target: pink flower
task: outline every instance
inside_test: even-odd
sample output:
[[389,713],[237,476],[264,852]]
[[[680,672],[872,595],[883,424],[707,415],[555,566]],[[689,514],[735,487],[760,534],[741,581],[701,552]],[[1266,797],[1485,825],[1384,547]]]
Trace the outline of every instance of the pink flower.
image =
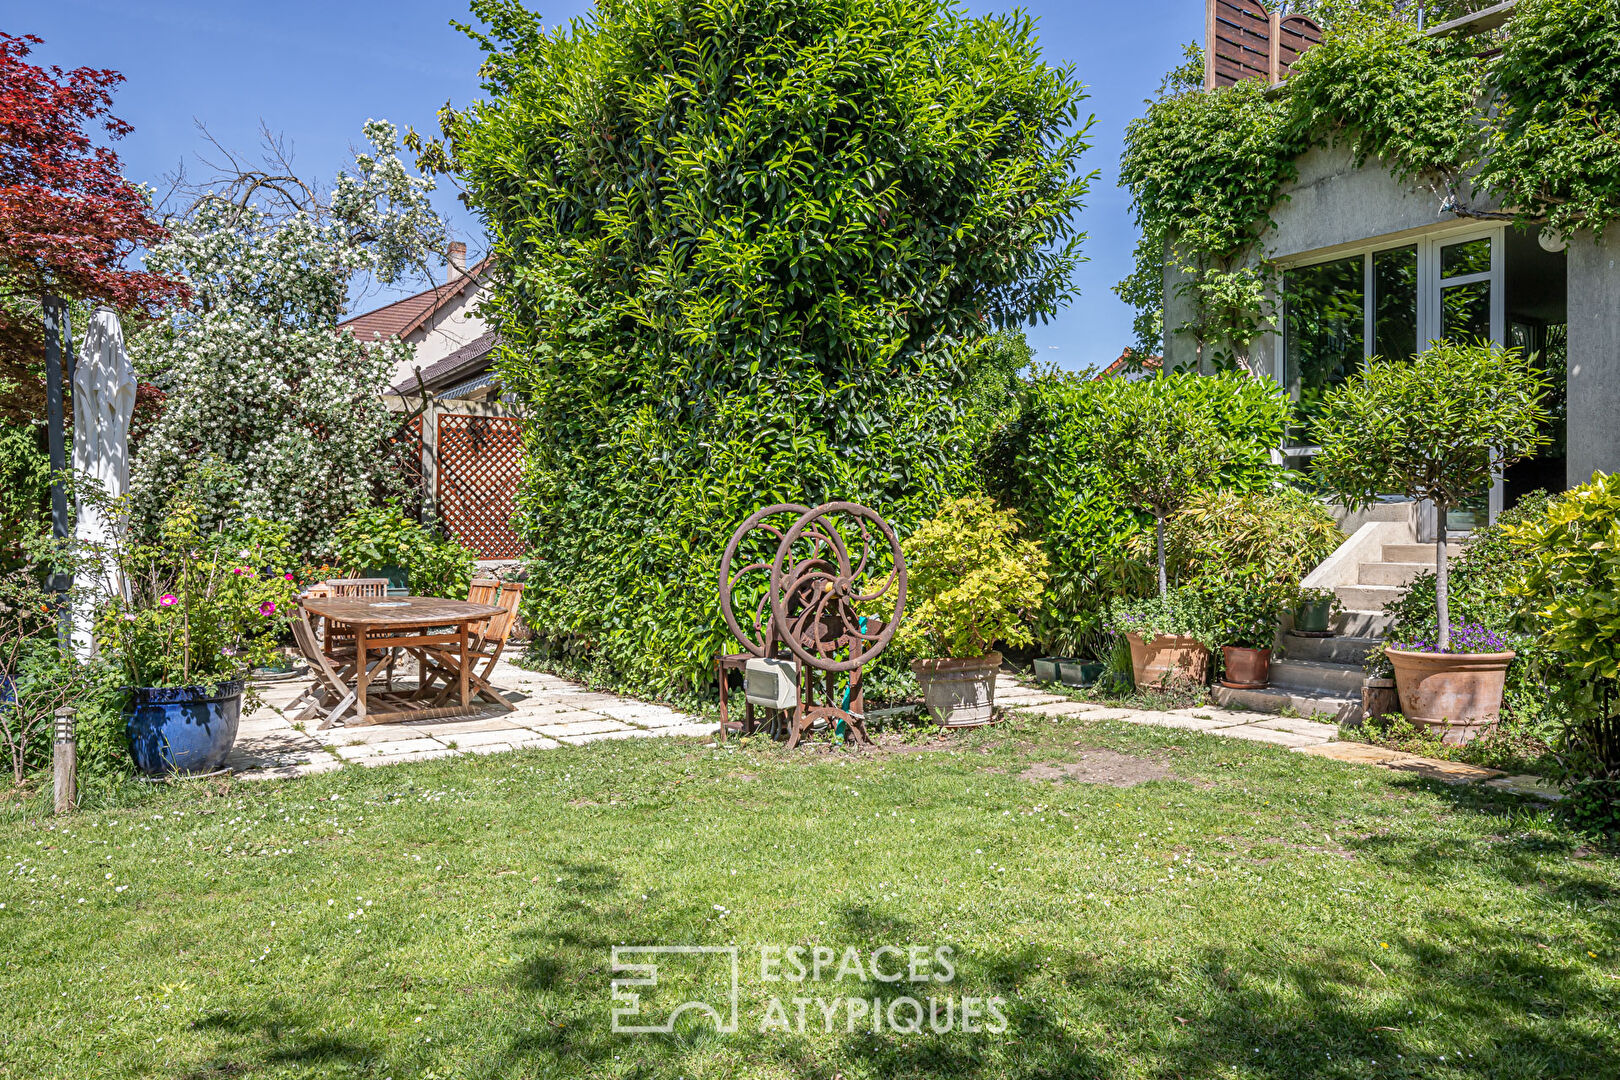
[[296,580],[293,573],[289,572],[283,575],[284,579],[290,581]]
[[238,575],[242,575],[251,573],[251,569],[244,567],[240,567],[236,568],[233,568],[232,573]]
[[125,622],[133,622],[137,621],[137,616],[131,613],[125,613],[122,617]]
[[159,604],[166,607],[173,605],[178,602],[178,598],[173,594],[165,594],[159,598]]
[[274,613],[276,609],[276,604],[272,601],[265,601],[260,605],[259,610],[260,614],[264,616],[268,616]]

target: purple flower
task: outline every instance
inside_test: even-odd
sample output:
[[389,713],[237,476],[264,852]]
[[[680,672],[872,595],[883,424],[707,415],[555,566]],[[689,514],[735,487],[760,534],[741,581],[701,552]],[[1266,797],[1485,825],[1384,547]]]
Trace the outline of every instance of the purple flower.
[[265,601],[259,607],[259,611],[261,615],[266,616],[272,615],[276,609],[276,604],[272,601]]
[[[1509,647],[1500,635],[1479,623],[1462,623],[1452,622],[1449,652],[1461,654],[1499,653],[1509,651]],[[1425,637],[1410,641],[1392,642],[1390,647],[1401,651],[1424,652],[1439,652],[1438,643]]]

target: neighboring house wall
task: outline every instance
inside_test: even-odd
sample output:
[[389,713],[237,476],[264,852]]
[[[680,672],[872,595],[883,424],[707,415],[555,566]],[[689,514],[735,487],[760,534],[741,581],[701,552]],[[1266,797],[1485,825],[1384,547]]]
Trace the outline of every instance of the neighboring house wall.
[[474,313],[478,304],[487,298],[487,289],[480,285],[459,294],[434,313],[422,327],[407,335],[404,340],[413,346],[416,356],[410,361],[402,364],[391,374],[390,385],[399,383],[410,377],[413,367],[426,368],[483,335],[486,330],[485,322]]
[[1601,241],[1584,230],[1572,237],[1568,247],[1568,440],[1567,479],[1572,486],[1586,481],[1594,471],[1620,472],[1620,238],[1612,226]]

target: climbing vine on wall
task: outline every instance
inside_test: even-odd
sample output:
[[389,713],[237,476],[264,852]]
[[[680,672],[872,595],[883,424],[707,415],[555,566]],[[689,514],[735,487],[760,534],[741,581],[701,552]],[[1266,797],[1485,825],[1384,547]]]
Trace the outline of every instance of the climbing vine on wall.
[[[1340,13],[1319,45],[1304,55],[1281,88],[1254,79],[1209,92],[1175,73],[1127,132],[1120,181],[1131,190],[1140,235],[1134,271],[1115,290],[1139,311],[1136,327],[1140,348],[1157,350],[1164,329],[1194,338],[1200,359],[1220,363],[1239,355],[1268,323],[1263,239],[1298,157],[1313,147],[1346,146],[1358,165],[1376,157],[1402,179],[1427,181],[1462,215],[1481,213],[1489,198],[1508,208],[1521,224],[1548,224],[1565,233],[1581,227],[1599,230],[1620,216],[1620,0],[1523,0],[1500,35],[1500,55],[1481,57],[1494,40],[1479,37],[1427,36],[1412,23],[1378,10]],[[1161,308],[1167,266],[1184,278],[1176,294],[1188,301],[1191,318],[1165,328]]]

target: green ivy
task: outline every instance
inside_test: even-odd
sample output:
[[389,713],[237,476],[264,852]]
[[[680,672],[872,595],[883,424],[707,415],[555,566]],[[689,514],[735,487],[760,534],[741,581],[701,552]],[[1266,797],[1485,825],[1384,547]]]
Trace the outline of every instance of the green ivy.
[[1071,224],[1090,179],[1076,171],[1088,124],[1077,110],[1085,94],[1070,70],[1044,64],[1027,16],[974,18],[946,0],[625,0],[549,34],[516,3],[479,0],[487,98],[445,118],[450,150],[491,233],[502,274],[485,314],[502,333],[501,372],[527,407],[529,460],[518,520],[532,551],[524,617],[551,647],[568,651],[604,682],[673,693],[710,684],[714,653],[737,649],[719,618],[715,593],[719,559],[732,529],[755,508],[774,502],[863,501],[907,533],[948,495],[972,490],[977,446],[1007,399],[1009,367],[1028,352],[985,337],[1050,313],[1067,297],[1080,239]]
[[1583,226],[1598,230],[1620,217],[1620,3],[1615,0],[1527,0],[1516,10],[1500,57],[1493,65],[1492,78],[1499,91],[1479,180],[1527,220],[1545,219],[1553,229],[1566,233]]

